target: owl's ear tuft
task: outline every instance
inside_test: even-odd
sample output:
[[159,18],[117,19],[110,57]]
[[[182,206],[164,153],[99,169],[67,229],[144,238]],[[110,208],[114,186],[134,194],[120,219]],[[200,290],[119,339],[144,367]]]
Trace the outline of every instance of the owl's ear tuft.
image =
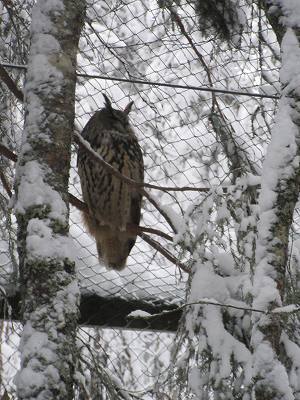
[[132,106],[134,103],[134,101],[131,101],[125,108],[123,111],[124,113],[128,115],[130,113]]
[[107,96],[106,94],[102,93],[105,100],[105,108],[111,111],[113,109],[112,106],[111,102]]

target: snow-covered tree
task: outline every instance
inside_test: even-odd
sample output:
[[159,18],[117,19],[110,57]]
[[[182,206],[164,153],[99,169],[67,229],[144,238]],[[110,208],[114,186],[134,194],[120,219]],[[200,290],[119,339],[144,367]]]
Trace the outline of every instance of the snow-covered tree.
[[21,368],[16,377],[18,399],[73,399],[74,372],[77,359],[76,344],[76,335],[79,293],[75,271],[75,264],[72,253],[73,245],[68,233],[69,222],[68,185],[72,134],[74,127],[74,110],[76,74],[76,60],[79,37],[84,19],[85,1],[58,0],[58,1],[40,0],[33,6],[31,23],[30,46],[24,90],[25,124],[16,172],[14,208],[18,224],[18,238],[20,277],[20,285],[22,300],[22,317],[24,325],[21,341]]
[[[203,203],[200,212],[200,234],[194,255],[195,263],[190,281],[187,303],[191,303],[184,316],[178,336],[179,347],[174,354],[181,359],[176,363],[179,383],[187,378],[191,390],[198,399],[230,399],[283,400],[299,398],[299,321],[292,311],[297,310],[299,265],[295,262],[291,268],[290,259],[293,255],[291,241],[296,204],[299,196],[300,169],[299,164],[299,65],[300,45],[299,41],[300,7],[299,3],[279,1],[259,2],[273,28],[281,46],[282,65],[280,71],[281,97],[261,173],[257,167],[252,167],[238,137],[234,138],[229,122],[223,124],[219,113],[215,132],[225,132],[219,137],[228,160],[232,179],[226,200],[220,202],[217,192]],[[229,247],[220,234],[231,218],[235,222],[231,233],[231,255],[221,253],[219,249]],[[218,28],[211,17],[212,29]],[[220,1],[213,4],[220,9]],[[188,388],[183,384],[182,393]]]

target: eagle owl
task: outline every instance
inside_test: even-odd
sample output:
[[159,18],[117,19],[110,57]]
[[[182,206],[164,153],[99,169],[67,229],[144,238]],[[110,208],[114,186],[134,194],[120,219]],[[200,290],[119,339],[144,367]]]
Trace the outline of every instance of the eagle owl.
[[[126,265],[127,258],[136,240],[136,235],[126,232],[126,224],[132,224],[139,225],[141,210],[141,194],[125,182],[114,176],[98,162],[89,156],[88,152],[80,147],[78,151],[78,171],[81,183],[83,199],[87,205],[88,213],[83,213],[84,222],[90,234],[95,237],[99,260],[109,269],[122,270]],[[82,131],[83,138],[88,141],[93,149],[108,163],[125,176],[139,182],[143,182],[144,174],[144,169],[142,152],[134,132],[129,122],[128,115],[134,102],[129,103],[123,111],[114,109],[108,97],[104,94],[105,102],[105,107],[93,115]]]

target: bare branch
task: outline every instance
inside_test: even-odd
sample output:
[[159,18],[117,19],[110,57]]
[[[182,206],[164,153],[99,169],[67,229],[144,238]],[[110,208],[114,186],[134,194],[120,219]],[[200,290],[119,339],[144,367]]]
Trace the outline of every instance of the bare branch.
[[176,258],[167,250],[161,246],[158,242],[154,240],[147,235],[143,233],[141,233],[138,235],[152,247],[162,254],[162,255],[175,265],[179,267],[180,269],[189,274],[191,272],[190,268],[186,265],[182,263]]
[[4,156],[14,162],[17,162],[17,155],[14,153],[4,145],[1,142],[0,145],[0,154]]
[[159,212],[165,219],[172,229],[174,233],[177,233],[177,229],[168,215],[160,206],[157,202],[148,192],[144,191],[142,193],[148,200]]
[[0,179],[3,185],[3,186],[7,193],[10,198],[12,195],[11,187],[8,181],[6,176],[0,167]]
[[8,88],[15,96],[20,102],[23,102],[24,98],[23,92],[17,87],[17,85],[2,66],[0,66],[0,78],[3,82]]

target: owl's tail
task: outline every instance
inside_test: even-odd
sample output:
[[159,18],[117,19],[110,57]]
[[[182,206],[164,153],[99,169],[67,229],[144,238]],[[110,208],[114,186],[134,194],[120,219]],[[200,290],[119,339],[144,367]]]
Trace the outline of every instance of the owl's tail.
[[106,267],[110,269],[121,270],[125,268],[127,259],[131,249],[135,243],[136,237],[132,236],[128,236],[126,232],[108,229],[104,229],[100,226],[87,214],[83,212],[83,219],[86,227],[91,235],[95,237],[99,261],[100,263],[104,263]]
[[120,235],[105,233],[107,234],[101,235],[97,235],[96,242],[99,260],[100,262],[104,262],[107,268],[111,269],[120,270],[124,269],[126,265],[126,261],[129,254],[128,238],[125,238]]

